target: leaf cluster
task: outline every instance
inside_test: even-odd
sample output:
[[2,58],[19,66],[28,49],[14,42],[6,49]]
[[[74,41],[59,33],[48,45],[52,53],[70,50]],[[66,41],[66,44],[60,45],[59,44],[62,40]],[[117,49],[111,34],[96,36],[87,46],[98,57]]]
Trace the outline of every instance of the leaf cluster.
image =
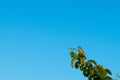
[[112,74],[110,70],[105,68],[102,66],[98,64],[97,64],[95,60],[87,60],[86,62],[86,58],[87,59],[85,55],[81,55],[81,51],[80,53],[78,49],[78,53],[75,53],[75,51],[71,51],[70,53],[71,59],[71,66],[77,68],[75,69],[80,69],[82,72],[84,76],[88,78],[88,80],[112,80],[112,78],[108,75],[112,75]]

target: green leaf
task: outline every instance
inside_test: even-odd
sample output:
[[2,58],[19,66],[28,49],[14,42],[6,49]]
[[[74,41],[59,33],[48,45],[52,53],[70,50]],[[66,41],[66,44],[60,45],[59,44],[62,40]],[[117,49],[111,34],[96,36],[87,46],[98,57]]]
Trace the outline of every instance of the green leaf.
[[113,80],[111,77],[107,76],[103,79],[106,80]]
[[81,64],[80,66],[80,70],[83,71],[84,69],[84,64]]
[[90,70],[89,78],[95,74],[95,70]]
[[88,78],[89,72],[88,70],[84,70],[83,73],[83,74],[86,78],[87,76]]
[[71,57],[77,59],[78,59],[79,55],[78,57],[78,54],[75,54],[72,50],[70,53],[70,55]]
[[72,50],[70,53],[71,58],[72,56],[73,58],[75,54]]
[[112,75],[111,71],[109,69],[105,69],[105,70],[108,74]]
[[97,65],[96,61],[92,60],[88,60],[88,62],[90,62],[96,65]]
[[105,75],[106,77],[106,72],[104,71],[100,71],[100,69],[97,73],[98,76],[102,79],[104,79]]
[[80,62],[76,62],[75,64],[75,68],[78,69],[80,64],[78,63]]
[[89,67],[91,63],[89,61],[84,64],[88,67]]
[[71,63],[72,69],[74,66],[74,61],[77,59],[73,58],[72,57]]

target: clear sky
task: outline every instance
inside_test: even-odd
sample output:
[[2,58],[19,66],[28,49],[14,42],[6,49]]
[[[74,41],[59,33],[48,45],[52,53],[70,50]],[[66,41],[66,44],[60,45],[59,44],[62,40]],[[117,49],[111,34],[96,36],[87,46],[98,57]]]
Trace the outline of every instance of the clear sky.
[[70,63],[70,59],[68,48],[71,47],[77,48],[78,44],[83,48],[88,59],[93,59],[97,61],[97,63],[102,65],[108,68],[112,71],[114,77],[117,72],[120,72],[120,15],[120,0],[0,0],[0,80],[86,80],[82,76],[81,71],[71,68]]

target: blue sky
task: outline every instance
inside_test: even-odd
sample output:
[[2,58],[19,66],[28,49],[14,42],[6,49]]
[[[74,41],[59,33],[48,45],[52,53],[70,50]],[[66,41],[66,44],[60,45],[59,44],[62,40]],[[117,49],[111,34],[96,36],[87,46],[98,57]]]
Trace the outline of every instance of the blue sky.
[[120,19],[120,0],[102,0],[98,1],[94,0],[41,0],[1,0],[0,3],[0,80],[57,80],[81,80],[79,79],[85,80],[80,71],[75,69],[72,69],[70,65],[70,58],[68,48],[71,47],[77,48],[78,44],[83,48],[88,59],[93,59],[97,61],[97,63],[102,65],[111,70],[113,74],[113,79],[116,73],[120,71],[120,63],[119,65],[120,57]]

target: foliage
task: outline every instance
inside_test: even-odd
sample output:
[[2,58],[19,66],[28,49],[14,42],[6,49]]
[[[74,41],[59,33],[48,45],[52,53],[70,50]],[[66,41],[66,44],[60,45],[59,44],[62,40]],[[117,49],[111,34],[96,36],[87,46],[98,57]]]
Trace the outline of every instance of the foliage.
[[73,51],[70,52],[71,59],[72,57],[71,62],[71,66],[77,68],[75,69],[80,69],[83,73],[84,76],[88,78],[88,80],[112,80],[112,78],[108,75],[112,75],[111,71],[110,70],[105,68],[102,66],[98,64],[97,64],[95,60],[90,60],[86,61],[86,57],[84,53],[84,52],[80,46],[78,48],[78,53],[75,53],[75,50],[77,49],[71,48],[69,49]]

